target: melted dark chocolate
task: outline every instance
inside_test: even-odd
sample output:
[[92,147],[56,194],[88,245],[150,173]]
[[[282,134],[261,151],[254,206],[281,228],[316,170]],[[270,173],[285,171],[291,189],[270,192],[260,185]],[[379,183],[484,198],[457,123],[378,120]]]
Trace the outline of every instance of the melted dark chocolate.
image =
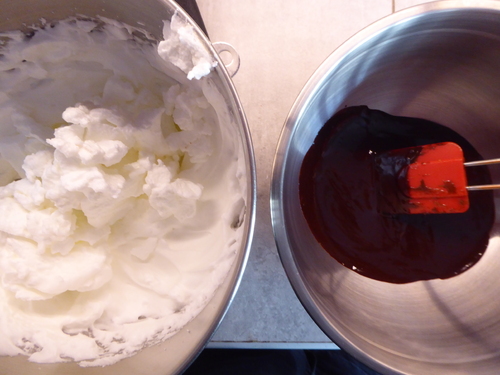
[[[449,128],[427,120],[392,116],[377,110],[371,110],[364,106],[345,108],[333,116],[320,131],[304,159],[300,173],[299,192],[302,209],[311,230],[320,244],[338,261],[348,268],[373,279],[394,283],[403,283],[440,278],[445,279],[465,271],[478,261],[486,249],[494,219],[493,195],[491,191],[469,191],[470,207],[466,213],[442,214],[387,214],[379,211],[380,194],[386,194],[390,202],[393,192],[380,190],[380,183],[374,160],[377,155],[390,150],[442,142],[454,142],[462,147],[466,161],[483,159],[478,152],[461,136]],[[492,183],[487,167],[467,168],[468,185],[480,185]]]

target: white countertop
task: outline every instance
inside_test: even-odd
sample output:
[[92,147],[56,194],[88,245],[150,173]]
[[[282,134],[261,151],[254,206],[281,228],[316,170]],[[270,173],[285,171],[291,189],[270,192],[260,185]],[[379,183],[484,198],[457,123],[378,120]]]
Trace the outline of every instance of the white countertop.
[[400,9],[426,1],[409,0],[239,0],[196,0],[210,38],[213,42],[222,41],[232,44],[240,56],[241,64],[239,71],[233,79],[247,117],[252,136],[256,158],[258,195],[255,234],[248,264],[236,296],[219,328],[207,347],[272,348],[338,348],[323,333],[308,315],[293,292],[280,262],[273,236],[269,206],[270,187],[274,154],[282,126],[295,99],[308,79],[329,54],[352,35],[369,24]]

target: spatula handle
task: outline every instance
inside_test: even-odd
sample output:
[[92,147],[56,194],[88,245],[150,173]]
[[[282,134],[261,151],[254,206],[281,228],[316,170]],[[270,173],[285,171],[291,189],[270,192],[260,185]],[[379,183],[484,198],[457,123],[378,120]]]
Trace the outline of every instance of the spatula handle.
[[[495,164],[499,164],[500,163],[500,159],[491,159],[487,160],[483,160],[470,162],[465,162],[464,165],[466,167],[471,167],[478,166]],[[500,184],[492,184],[488,185],[484,185],[468,186],[465,188],[469,191],[486,190],[500,189]]]
[[500,189],[500,184],[492,184],[490,185],[484,185],[468,186],[465,188],[469,191],[484,190],[489,190]]
[[488,160],[483,160],[470,162],[466,162],[465,161],[464,166],[469,167],[485,165],[496,164],[500,163],[500,159],[490,159]]

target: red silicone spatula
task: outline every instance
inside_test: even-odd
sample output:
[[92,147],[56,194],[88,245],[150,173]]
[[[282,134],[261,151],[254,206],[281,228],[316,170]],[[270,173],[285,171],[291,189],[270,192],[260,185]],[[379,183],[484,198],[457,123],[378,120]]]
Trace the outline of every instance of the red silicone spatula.
[[379,196],[379,211],[389,213],[431,214],[446,213],[461,213],[467,211],[469,207],[469,200],[468,191],[500,188],[500,185],[467,186],[465,167],[500,163],[500,159],[487,160],[464,163],[464,156],[460,146],[452,142],[440,143],[389,151],[377,157],[377,165],[380,173],[381,189]]

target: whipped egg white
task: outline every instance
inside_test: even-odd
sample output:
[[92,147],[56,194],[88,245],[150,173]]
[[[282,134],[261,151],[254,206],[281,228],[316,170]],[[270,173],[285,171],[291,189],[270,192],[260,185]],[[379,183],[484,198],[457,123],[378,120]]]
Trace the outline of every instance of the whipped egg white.
[[181,34],[189,34],[189,26],[174,17],[171,24],[165,22],[165,40],[156,46],[146,39],[133,36],[130,27],[108,20],[65,20],[39,29],[31,35],[16,32],[2,33],[0,71],[0,355],[28,355],[30,361],[41,363],[76,361],[82,366],[108,365],[173,335],[201,311],[227,275],[242,241],[242,229],[238,224],[245,206],[245,173],[239,144],[235,139],[224,100],[209,78],[215,63],[192,37],[187,44]]

